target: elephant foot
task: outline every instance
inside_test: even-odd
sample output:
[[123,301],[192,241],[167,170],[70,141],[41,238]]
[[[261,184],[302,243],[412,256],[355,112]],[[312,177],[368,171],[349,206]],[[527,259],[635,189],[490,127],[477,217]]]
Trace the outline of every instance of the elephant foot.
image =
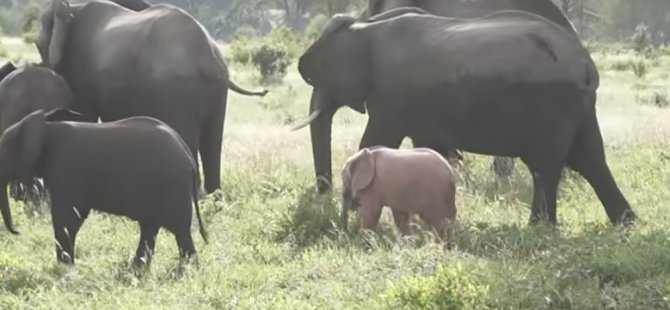
[[619,217],[618,221],[614,221],[615,226],[616,225],[620,225],[626,228],[629,228],[633,226],[637,221],[637,216],[633,210],[629,209],[624,211],[622,215]]

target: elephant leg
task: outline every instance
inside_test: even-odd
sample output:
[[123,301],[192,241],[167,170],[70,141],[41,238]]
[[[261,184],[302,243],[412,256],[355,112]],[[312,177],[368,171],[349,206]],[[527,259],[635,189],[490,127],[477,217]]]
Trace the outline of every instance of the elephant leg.
[[533,180],[534,191],[530,219],[529,217],[529,224],[536,224],[540,222],[547,222],[551,224],[557,224],[556,208],[557,190],[560,178],[560,169],[543,169],[541,170],[530,168]]
[[196,255],[196,251],[192,237],[190,232],[190,228],[183,228],[179,232],[175,234],[176,239],[179,250],[179,255],[181,259],[187,261],[193,257],[197,259]]
[[405,135],[399,128],[399,126],[392,121],[374,120],[370,118],[367,124],[359,145],[359,150],[367,147],[380,146],[397,149],[400,145],[405,136]]
[[201,142],[200,153],[202,160],[205,184],[205,191],[209,194],[215,191],[221,187],[221,163],[222,141],[225,118],[225,106],[221,105],[222,111],[217,111],[212,114],[204,125],[201,133]]
[[154,223],[143,221],[139,223],[141,232],[140,237],[139,243],[133,263],[135,267],[150,266],[154,252],[156,239],[157,234],[159,230],[159,226],[152,224]]
[[365,229],[371,230],[376,232],[377,225],[378,225],[382,210],[382,205],[374,204],[369,204],[361,207],[360,211],[361,227]]
[[52,206],[52,219],[55,238],[57,243],[56,246],[57,261],[67,264],[74,264],[75,259],[74,253],[76,236],[83,222],[87,217],[89,213],[90,209],[84,209],[57,203]]
[[395,210],[392,211],[392,212],[395,224],[403,236],[407,236],[412,234],[410,225],[409,224],[410,218],[410,214],[406,212]]
[[568,166],[583,176],[594,189],[606,212],[610,220],[614,224],[621,224],[628,225],[633,223],[637,217],[617,185],[607,164],[601,133],[595,116],[592,116],[593,120],[578,133],[568,159]]

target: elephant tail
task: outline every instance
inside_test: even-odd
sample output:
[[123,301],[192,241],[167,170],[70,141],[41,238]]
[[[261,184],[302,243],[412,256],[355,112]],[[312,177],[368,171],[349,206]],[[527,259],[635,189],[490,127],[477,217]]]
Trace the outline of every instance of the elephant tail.
[[[199,231],[205,243],[208,243],[208,234],[203,224],[198,199],[198,184],[196,179],[194,179],[192,192],[193,201],[195,208],[197,218],[199,225]],[[195,174],[195,178],[199,178],[198,177],[197,173],[193,173]]]
[[269,91],[265,89],[266,90],[256,92],[250,91],[243,88],[237,85],[236,83],[229,79],[228,82],[228,88],[231,90],[243,95],[250,96],[255,96],[264,97]]

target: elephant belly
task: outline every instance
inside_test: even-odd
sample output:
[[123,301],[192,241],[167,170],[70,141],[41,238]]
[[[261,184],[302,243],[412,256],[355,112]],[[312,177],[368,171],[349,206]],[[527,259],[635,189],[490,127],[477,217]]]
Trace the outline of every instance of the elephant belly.
[[451,147],[474,153],[512,157],[521,156],[535,148],[551,144],[560,137],[574,131],[578,124],[578,119],[583,108],[581,95],[572,84],[514,84],[497,81],[473,81],[444,87],[420,97],[418,106],[411,122],[413,131],[410,135],[432,141],[442,141]]

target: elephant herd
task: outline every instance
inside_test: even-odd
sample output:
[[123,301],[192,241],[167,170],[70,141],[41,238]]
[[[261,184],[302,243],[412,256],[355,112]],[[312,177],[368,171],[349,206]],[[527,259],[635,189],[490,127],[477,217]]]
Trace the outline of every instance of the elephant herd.
[[[305,82],[313,87],[308,118],[293,130],[309,126],[318,192],[323,193],[332,189],[331,132],[333,115],[344,105],[369,116],[356,158],[393,157],[403,139],[409,137],[423,161],[442,168],[445,159],[459,158],[461,151],[495,156],[494,166],[518,157],[530,170],[534,187],[530,222],[556,223],[556,193],[562,169],[567,166],[583,175],[595,191],[612,223],[632,224],[637,217],[616,184],[607,164],[596,112],[596,91],[599,85],[599,73],[567,17],[549,0],[369,0],[369,5],[359,17],[336,14],[300,58],[297,69]],[[41,16],[42,29],[36,45],[43,62],[17,68],[10,62],[0,69],[0,208],[6,227],[14,233],[6,187],[18,181],[16,196],[40,190],[38,177],[49,191],[58,262],[74,263],[74,239],[91,208],[131,218],[140,224],[140,240],[134,262],[138,266],[150,264],[157,232],[162,227],[175,234],[181,257],[186,258],[196,253],[190,231],[193,203],[204,240],[208,239],[200,217],[197,198],[200,190],[199,161],[202,165],[205,192],[210,193],[221,187],[221,153],[228,89],[249,96],[264,96],[268,91],[247,91],[231,81],[221,53],[203,26],[185,11],[170,5],[151,4],[143,0],[99,0],[74,5],[65,0],[52,0]],[[424,168],[423,164],[408,169],[419,171],[444,171],[435,177],[443,182],[407,182],[404,189],[445,184],[445,210],[421,215],[429,222],[436,216],[453,220],[456,214],[451,170]],[[364,198],[367,185],[384,186],[384,179],[375,184],[371,178],[356,190],[344,188],[343,219],[352,202]],[[353,161],[347,161],[342,178],[352,177]],[[395,195],[404,205],[415,203]],[[404,192],[422,193],[421,187]],[[398,213],[401,220],[407,214],[409,209]],[[414,201],[428,201],[423,195]]]

